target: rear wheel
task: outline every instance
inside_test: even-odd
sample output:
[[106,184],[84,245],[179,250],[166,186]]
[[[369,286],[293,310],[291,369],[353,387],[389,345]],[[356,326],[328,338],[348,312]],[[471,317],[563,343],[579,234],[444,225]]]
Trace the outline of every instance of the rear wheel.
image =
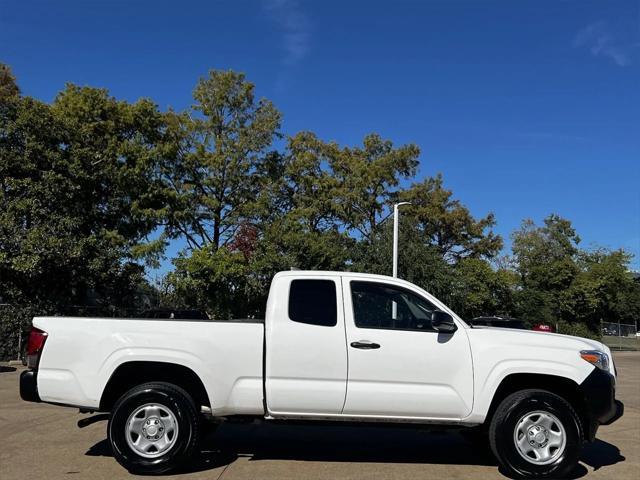
[[116,460],[132,473],[149,474],[165,473],[180,466],[195,453],[200,434],[199,416],[195,404],[188,393],[175,385],[159,382],[145,384],[135,387],[123,395],[115,404],[108,425],[108,435]]
[[516,477],[539,478],[558,478],[567,475],[577,464],[582,445],[583,435],[580,419],[574,409],[562,398],[544,390],[523,390],[506,397],[498,407],[492,420],[489,431],[489,440],[494,454],[507,474]]

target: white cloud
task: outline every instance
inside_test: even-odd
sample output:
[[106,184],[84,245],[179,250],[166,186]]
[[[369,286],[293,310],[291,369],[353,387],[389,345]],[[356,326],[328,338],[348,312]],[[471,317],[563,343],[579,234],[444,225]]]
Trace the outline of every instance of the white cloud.
[[578,32],[574,38],[573,43],[574,48],[583,48],[588,50],[593,56],[607,58],[612,61],[618,66],[623,67],[631,65],[632,61],[632,57],[639,44],[629,44],[619,41],[609,28],[607,23],[603,21],[599,21],[586,26]]
[[299,3],[295,0],[267,0],[264,4],[267,12],[282,32],[283,47],[284,53],[282,61],[287,66],[294,65],[303,59],[310,52],[311,26],[307,14],[301,9]]

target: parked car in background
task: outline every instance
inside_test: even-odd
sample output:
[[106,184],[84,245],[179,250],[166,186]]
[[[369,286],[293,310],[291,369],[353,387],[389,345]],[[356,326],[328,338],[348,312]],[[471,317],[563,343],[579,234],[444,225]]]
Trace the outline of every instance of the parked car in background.
[[554,333],[555,331],[554,327],[550,325],[541,323],[535,325],[531,328],[528,327],[527,323],[522,320],[510,317],[492,316],[482,316],[472,319],[469,323],[473,326],[485,326],[526,330],[530,330],[542,332]]
[[157,309],[150,309],[143,312],[140,316],[140,318],[149,319],[174,319],[197,320],[210,320],[207,314],[199,310],[192,309],[192,310],[171,309],[165,308],[159,308]]
[[524,321],[517,319],[508,317],[494,316],[481,316],[473,319],[469,322],[473,327],[480,326],[495,327],[516,329],[525,330],[529,329],[527,325]]
[[[397,278],[359,273],[307,271],[288,271],[274,275],[267,302],[265,320],[182,320],[57,317],[35,317],[28,345],[28,368],[20,376],[20,393],[23,400],[78,407],[82,412],[109,412],[107,434],[115,459],[131,472],[156,475],[184,465],[197,452],[204,421],[318,423],[343,420],[359,426],[373,422],[433,425],[437,428],[477,429],[508,476],[532,478],[562,478],[576,467],[584,442],[594,441],[598,426],[616,421],[623,413],[623,405],[615,399],[615,369],[608,346],[590,339],[522,330],[524,323],[492,317],[487,323],[520,327],[514,328],[471,327],[443,303],[417,286]],[[39,437],[33,446],[34,456],[44,439]],[[53,429],[49,441],[55,441],[56,433]]]
[[537,331],[543,332],[554,333],[555,332],[555,328],[551,325],[541,323],[533,326],[532,330]]

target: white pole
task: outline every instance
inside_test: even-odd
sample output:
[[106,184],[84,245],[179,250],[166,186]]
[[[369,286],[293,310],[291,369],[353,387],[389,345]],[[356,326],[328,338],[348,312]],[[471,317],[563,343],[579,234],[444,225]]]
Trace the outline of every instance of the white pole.
[[[402,202],[394,204],[393,211],[393,254],[392,252],[393,259],[392,276],[397,279],[398,267],[398,247],[399,225],[399,206],[410,204],[410,202]],[[392,303],[392,319],[395,321],[397,318],[397,305],[394,300]]]
[[394,205],[393,222],[393,268],[392,275],[395,279],[397,277],[398,269],[398,247],[399,225],[399,207],[403,205],[409,205],[411,202],[401,202]]
[[393,223],[393,251],[392,256],[393,260],[392,275],[395,279],[397,276],[398,251],[398,233],[399,229],[398,208],[398,204],[394,204]]

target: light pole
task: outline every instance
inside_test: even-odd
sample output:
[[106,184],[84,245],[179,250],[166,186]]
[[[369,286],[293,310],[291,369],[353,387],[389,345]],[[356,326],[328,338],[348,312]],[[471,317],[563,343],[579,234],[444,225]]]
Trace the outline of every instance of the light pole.
[[394,204],[393,211],[394,220],[393,229],[393,270],[392,275],[395,279],[397,277],[398,267],[398,247],[399,225],[399,207],[405,205],[410,205],[410,202],[402,202]]

